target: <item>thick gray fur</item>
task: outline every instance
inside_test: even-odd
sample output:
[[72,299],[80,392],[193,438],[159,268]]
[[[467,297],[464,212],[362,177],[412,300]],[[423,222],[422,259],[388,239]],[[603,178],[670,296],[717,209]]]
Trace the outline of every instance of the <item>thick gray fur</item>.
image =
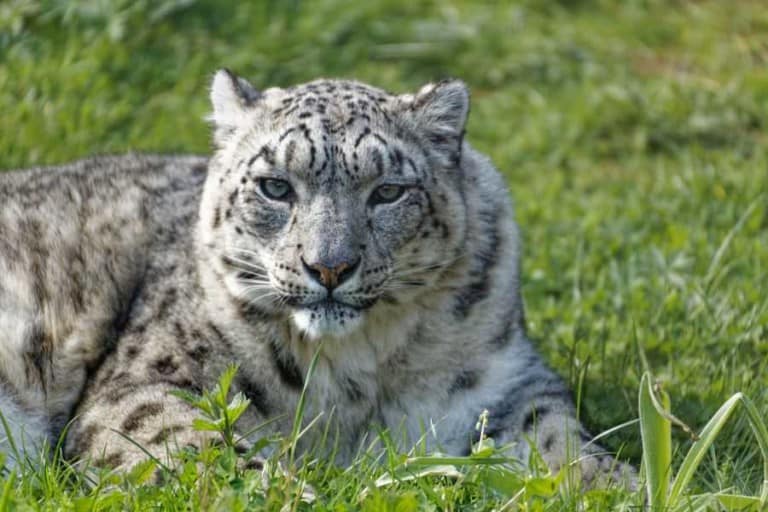
[[[381,426],[412,443],[425,436],[429,446],[454,454],[467,453],[476,434],[475,425],[484,408],[490,412],[488,431],[499,445],[513,442],[511,453],[525,460],[531,439],[553,468],[584,455],[580,464],[585,481],[612,470],[613,458],[599,454],[576,420],[568,389],[544,363],[526,338],[518,272],[520,244],[506,185],[488,159],[471,148],[463,136],[469,105],[467,89],[459,80],[430,84],[414,94],[396,96],[358,82],[324,79],[291,88],[256,91],[244,80],[222,70],[215,75],[211,93],[216,150],[213,157],[132,155],[88,159],[64,166],[7,172],[0,181],[0,408],[29,450],[54,436],[74,417],[66,443],[67,456],[125,469],[146,456],[121,433],[162,459],[172,447],[207,442],[190,427],[196,412],[170,392],[180,389],[196,392],[211,386],[230,362],[241,366],[234,386],[253,402],[240,425],[243,432],[275,416],[274,428],[287,434],[312,355],[321,351],[309,388],[307,421],[322,413],[340,439],[342,464]],[[277,199],[264,190],[267,178],[290,183],[290,195]],[[339,269],[335,289],[324,280],[329,269]],[[307,448],[324,429],[320,424],[305,437]],[[380,190],[399,196],[392,202],[378,200]]]

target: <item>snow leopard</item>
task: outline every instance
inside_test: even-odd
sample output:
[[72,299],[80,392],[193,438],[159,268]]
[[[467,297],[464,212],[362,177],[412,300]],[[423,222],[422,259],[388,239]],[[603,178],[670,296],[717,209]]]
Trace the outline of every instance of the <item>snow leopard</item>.
[[197,411],[175,393],[208,390],[231,363],[239,367],[233,386],[251,401],[238,426],[244,434],[267,421],[275,433],[289,434],[301,392],[306,388],[305,421],[319,417],[325,428],[315,426],[301,439],[308,450],[329,425],[339,440],[338,462],[348,463],[362,444],[384,430],[406,444],[420,442],[443,453],[467,455],[478,438],[477,417],[488,411],[484,433],[522,462],[535,450],[554,470],[575,459],[585,481],[628,468],[598,447],[579,422],[565,382],[547,366],[526,335],[520,276],[520,239],[505,181],[487,157],[473,149],[464,137],[470,102],[467,85],[456,79],[426,85],[414,93],[396,94],[353,80],[322,79],[291,87],[259,90],[227,69],[216,72],[210,90],[214,151],[210,157],[131,154],[88,158],[71,164],[5,172],[0,180],[0,407],[11,434],[31,454],[66,430],[65,455],[121,471],[152,455],[167,461],[170,446],[201,446],[211,435],[191,428]]

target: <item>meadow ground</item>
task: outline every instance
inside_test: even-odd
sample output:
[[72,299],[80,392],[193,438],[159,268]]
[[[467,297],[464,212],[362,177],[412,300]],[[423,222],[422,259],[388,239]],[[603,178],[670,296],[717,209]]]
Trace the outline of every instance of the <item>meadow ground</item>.
[[[697,430],[732,393],[743,390],[768,417],[768,59],[768,10],[762,1],[575,0],[506,2],[375,0],[353,3],[338,0],[241,2],[232,0],[3,0],[0,9],[0,169],[61,162],[92,154],[130,150],[208,153],[207,84],[215,68],[226,66],[251,79],[257,87],[291,84],[320,76],[354,77],[401,93],[446,76],[461,77],[474,94],[467,139],[490,156],[507,178],[524,234],[524,285],[529,331],[547,360],[577,391],[581,419],[596,433],[637,417],[637,391],[644,360],[671,395],[673,413]],[[311,507],[295,497],[303,480],[314,486],[316,510],[414,510],[429,509],[606,510],[639,506],[643,494],[613,490],[551,492],[547,478],[489,470],[487,465],[457,465],[458,475],[442,466],[421,466],[437,474],[416,478],[403,467],[404,457],[390,452],[384,465],[362,458],[348,471],[316,461],[284,465],[293,478],[275,472],[264,492],[260,474],[238,471],[227,456],[211,452],[207,472],[190,461],[162,487],[146,484],[141,470],[127,476],[102,474],[100,486],[93,475],[55,464],[2,476],[0,508],[96,510],[159,507],[173,509]],[[731,489],[754,494],[762,477],[760,453],[743,419],[726,429],[706,457],[687,493]],[[638,464],[642,450],[636,424],[608,436],[604,443]],[[675,431],[676,462],[690,443],[685,433]]]

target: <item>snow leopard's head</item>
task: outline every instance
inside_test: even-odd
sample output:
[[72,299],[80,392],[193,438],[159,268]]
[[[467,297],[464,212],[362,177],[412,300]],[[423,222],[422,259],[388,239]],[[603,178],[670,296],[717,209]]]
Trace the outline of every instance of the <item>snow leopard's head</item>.
[[361,83],[342,80],[320,80],[289,88],[254,89],[249,83],[225,70],[216,73],[211,92],[216,153],[212,159],[202,205],[199,235],[213,268],[235,302],[247,313],[259,317],[288,316],[306,338],[342,337],[360,326],[372,309],[384,304],[413,308],[421,295],[432,293],[446,269],[460,256],[466,228],[459,164],[469,99],[465,85],[457,80],[427,85],[415,94],[393,95]]

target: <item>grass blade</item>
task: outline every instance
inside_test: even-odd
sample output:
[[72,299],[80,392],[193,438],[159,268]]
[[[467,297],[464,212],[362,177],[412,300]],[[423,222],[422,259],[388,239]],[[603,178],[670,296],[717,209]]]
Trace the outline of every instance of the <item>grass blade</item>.
[[706,452],[712,444],[724,425],[730,417],[738,403],[744,396],[740,393],[736,393],[723,404],[713,416],[701,432],[698,440],[694,442],[682,463],[670,490],[668,503],[675,504],[680,497],[683,491],[688,485],[692,477]]
[[[671,465],[671,423],[657,408],[653,395],[652,383],[650,374],[646,372],[642,376],[639,395],[639,409],[641,433],[641,439],[643,450],[643,464],[645,468],[647,485],[648,500],[653,509],[662,509],[666,506],[669,484],[669,477]],[[669,409],[669,397],[661,390],[659,396],[660,401],[658,405],[667,410]]]
[[151,460],[159,466],[163,470],[169,474],[174,475],[173,470],[168,466],[164,464],[159,458],[155,456],[150,452],[143,446],[132,438],[126,434],[118,430],[114,429],[110,429],[110,430],[138,448],[141,451]]
[[20,465],[22,462],[20,453],[13,437],[12,429],[6,419],[4,414],[0,410],[0,423],[1,423],[13,456],[17,465]]
[[759,499],[761,509],[765,509],[768,504],[768,428],[764,420],[764,416],[760,413],[752,400],[745,396],[741,396],[741,402],[746,410],[750,423],[750,425],[756,437],[763,461],[763,482]]
[[403,465],[410,466],[423,466],[442,465],[465,466],[495,465],[515,463],[517,460],[504,457],[486,457],[480,458],[465,456],[467,457],[435,456],[420,456],[418,457],[411,457],[405,460]]
[[721,510],[745,512],[756,512],[764,510],[761,506],[758,498],[747,496],[737,495],[725,493],[709,493],[698,495],[686,496],[676,505],[667,509],[671,512],[707,512],[715,510]]
[[760,499],[755,497],[729,494],[716,494],[715,497],[720,504],[728,510],[751,511],[756,511],[765,510],[764,504]]
[[734,226],[728,232],[713,256],[706,274],[704,281],[708,289],[714,280],[723,257],[730,245],[734,237],[741,229],[744,224],[749,218],[757,207],[766,199],[761,195],[751,202],[744,212],[739,218]]
[[292,467],[295,459],[295,452],[303,422],[304,412],[306,405],[306,400],[311,379],[313,375],[323,347],[322,342],[315,352],[309,366],[305,377],[303,387],[297,405],[290,438],[291,442],[289,453],[290,466]]
[[9,506],[12,493],[16,478],[16,472],[12,471],[9,475],[7,480],[3,489],[2,496],[0,496],[0,510],[9,510]]

